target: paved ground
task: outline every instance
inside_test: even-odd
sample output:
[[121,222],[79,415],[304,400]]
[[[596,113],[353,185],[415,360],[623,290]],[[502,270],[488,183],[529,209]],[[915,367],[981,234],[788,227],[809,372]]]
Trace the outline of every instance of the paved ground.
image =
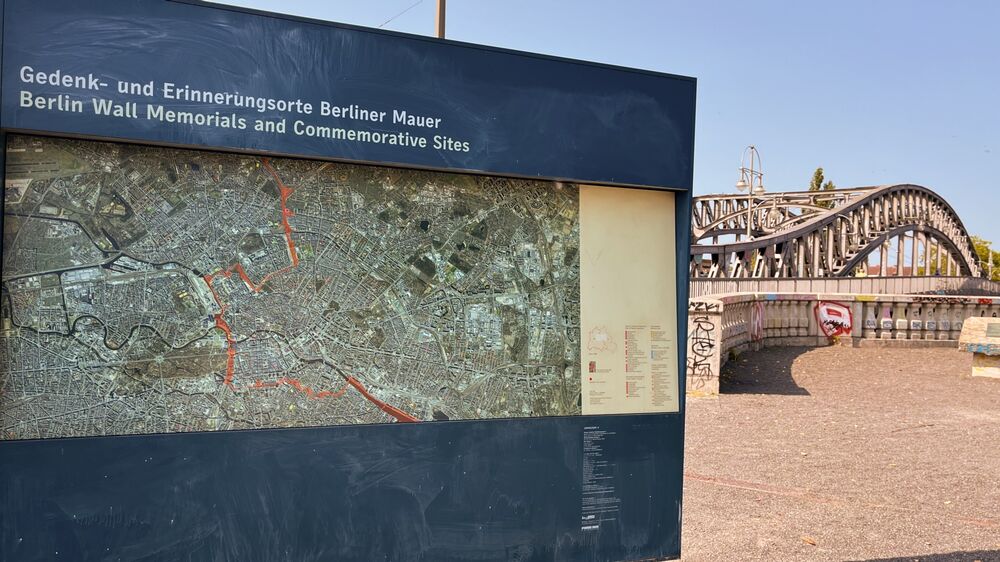
[[832,348],[775,348],[745,355],[725,367],[722,396],[688,400],[683,547],[684,561],[789,560],[1000,561],[1000,381],[969,377],[971,355],[948,349],[907,350]]

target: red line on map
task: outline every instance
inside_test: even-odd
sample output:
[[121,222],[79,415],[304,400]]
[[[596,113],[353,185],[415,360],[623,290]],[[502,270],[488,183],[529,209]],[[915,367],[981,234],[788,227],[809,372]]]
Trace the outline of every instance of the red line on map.
[[298,379],[283,377],[274,382],[268,382],[257,380],[251,387],[255,389],[276,388],[283,385],[291,386],[293,388],[304,393],[311,398],[315,399],[319,399],[331,397],[338,398],[344,395],[349,387],[346,383],[339,391],[328,391],[330,390],[316,391],[310,387],[301,383]]
[[262,158],[262,163],[264,167],[270,174],[279,187],[281,205],[282,209],[282,221],[289,252],[293,267],[298,265],[298,258],[296,254],[294,242],[292,238],[292,229],[288,220],[294,213],[287,207],[287,200],[294,190],[283,183],[270,163],[268,158]]
[[[227,386],[233,388],[236,352],[234,347],[235,341],[230,327],[224,317],[227,306],[222,303],[212,284],[215,277],[220,275],[229,278],[234,270],[252,291],[259,293],[266,282],[273,276],[287,272],[298,265],[298,260],[292,235],[292,229],[288,219],[294,214],[287,208],[287,201],[293,190],[283,183],[269,162],[267,158],[262,158],[262,164],[278,185],[280,194],[282,221],[291,261],[291,265],[268,274],[259,283],[254,283],[239,262],[225,269],[212,274],[203,276],[221,312],[215,315],[216,327],[223,331],[226,337],[227,345],[227,367],[224,381]],[[314,392],[294,379],[287,379],[287,383],[298,390],[308,390],[307,394],[313,396]],[[328,391],[323,391],[315,394],[322,397],[343,395],[343,392],[335,393]]]
[[[292,265],[268,274],[258,283],[254,283],[239,262],[213,274],[204,275],[204,279],[221,311],[215,315],[216,326],[225,333],[227,344],[227,368],[224,383],[235,391],[233,382],[234,376],[236,352],[234,346],[236,342],[230,327],[223,317],[227,307],[221,301],[212,284],[214,278],[220,275],[229,279],[234,271],[252,291],[259,293],[266,282],[272,277],[289,271],[298,266],[298,258],[292,236],[293,232],[288,219],[295,214],[287,206],[288,199],[294,190],[283,183],[267,158],[262,158],[262,165],[278,185],[280,193],[282,223]],[[257,380],[247,388],[254,389],[263,389],[289,386],[313,399],[342,397],[346,392],[349,385],[359,391],[363,397],[400,422],[419,422],[419,419],[374,397],[356,378],[347,376],[347,385],[337,391],[318,391],[302,383],[297,378],[282,377],[273,382]]]
[[[235,367],[235,358],[236,352],[234,346],[235,341],[230,327],[223,316],[226,309],[226,305],[222,304],[212,284],[215,275],[205,275],[204,278],[216,302],[220,308],[220,312],[215,317],[216,327],[220,329],[224,332],[227,343],[227,368],[224,383],[231,388],[233,387],[233,378]],[[223,275],[229,277],[228,269]]]
[[420,420],[403,411],[380,400],[371,395],[363,385],[353,377],[348,376],[347,381],[350,385],[357,389],[364,397],[388,414],[401,422],[419,422]]

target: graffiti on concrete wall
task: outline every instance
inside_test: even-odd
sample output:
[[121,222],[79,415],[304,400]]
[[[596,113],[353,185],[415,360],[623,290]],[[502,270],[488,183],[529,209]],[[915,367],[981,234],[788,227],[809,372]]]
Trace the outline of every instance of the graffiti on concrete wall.
[[750,311],[750,328],[749,332],[751,341],[758,342],[764,340],[764,331],[766,320],[764,302],[757,301],[752,304]]
[[912,303],[925,304],[961,304],[961,302],[952,297],[928,295],[916,295],[912,297]]
[[818,301],[815,306],[815,314],[818,326],[824,335],[831,338],[837,337],[841,335],[850,335],[853,327],[853,321],[851,309],[847,306],[843,304],[835,302]]
[[878,320],[876,317],[876,310],[872,307],[867,307],[867,314],[863,321],[863,325],[865,330],[873,331],[878,328]]
[[883,331],[889,331],[893,330],[893,322],[891,312],[891,308],[888,304],[882,307],[882,316],[880,322],[880,326]]
[[718,311],[719,307],[719,303],[715,302],[710,302],[695,300],[691,300],[689,303],[689,311],[696,312],[701,312]]
[[688,389],[693,390],[698,390],[707,386],[716,375],[713,370],[712,359],[716,344],[715,339],[716,324],[706,315],[700,315],[692,318],[690,322],[689,345],[689,351],[687,361],[687,369]]

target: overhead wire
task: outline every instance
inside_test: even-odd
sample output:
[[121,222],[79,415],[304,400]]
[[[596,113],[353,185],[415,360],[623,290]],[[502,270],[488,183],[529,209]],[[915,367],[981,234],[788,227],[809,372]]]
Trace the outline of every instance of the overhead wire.
[[423,0],[417,0],[417,1],[402,11],[395,15],[391,17],[381,24],[376,27],[380,29],[392,21],[403,15],[415,7],[423,2]]

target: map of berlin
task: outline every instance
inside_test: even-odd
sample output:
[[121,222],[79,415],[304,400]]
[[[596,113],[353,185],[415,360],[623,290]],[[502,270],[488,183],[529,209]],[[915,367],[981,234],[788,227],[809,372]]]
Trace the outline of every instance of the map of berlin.
[[10,439],[580,414],[579,193],[576,185],[26,136],[7,137],[0,342],[0,437]]

